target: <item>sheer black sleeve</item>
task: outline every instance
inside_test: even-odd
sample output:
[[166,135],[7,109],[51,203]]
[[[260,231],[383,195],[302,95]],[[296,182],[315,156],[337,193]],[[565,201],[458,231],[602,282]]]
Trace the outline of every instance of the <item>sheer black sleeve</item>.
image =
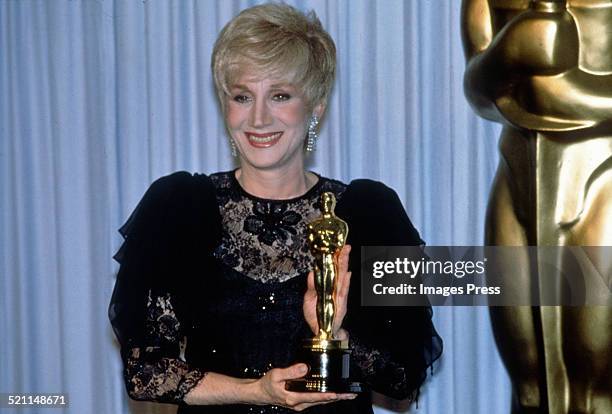
[[124,376],[128,393],[132,399],[176,403],[180,403],[188,392],[205,376],[205,371],[192,367],[186,362],[184,354],[186,343],[181,324],[177,317],[172,304],[172,297],[168,294],[161,296],[154,296],[150,292],[147,303],[146,336],[142,344],[130,348],[125,359],[125,365]]
[[361,293],[360,278],[361,246],[422,245],[423,241],[407,216],[397,195],[394,191],[380,183],[368,180],[356,180],[349,185],[338,204],[336,212],[349,223],[348,243],[352,245],[350,261],[350,269],[353,275],[344,325],[349,334],[355,372],[374,390],[396,399],[416,399],[421,385],[426,378],[427,370],[442,352],[442,342],[433,325],[431,307],[362,307],[360,303]]
[[205,373],[185,360],[185,349],[190,320],[189,282],[197,264],[189,259],[193,250],[199,249],[200,255],[212,250],[219,231],[214,223],[221,223],[214,199],[214,191],[207,177],[180,172],[160,179],[153,183],[120,231],[125,240],[115,257],[120,266],[109,309],[109,317],[120,346],[124,367],[124,377],[128,393],[133,399],[180,403],[185,395],[202,379]]

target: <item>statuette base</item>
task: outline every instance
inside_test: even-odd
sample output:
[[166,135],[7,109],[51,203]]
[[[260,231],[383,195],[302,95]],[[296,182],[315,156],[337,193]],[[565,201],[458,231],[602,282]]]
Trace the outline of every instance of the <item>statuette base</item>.
[[286,390],[297,392],[325,392],[348,393],[358,393],[363,391],[363,386],[359,383],[351,380],[349,371],[350,365],[350,349],[348,349],[348,342],[339,340],[321,340],[315,338],[304,341],[300,354],[298,356],[298,361],[308,364],[309,369],[308,374],[303,378],[287,381],[286,386]]

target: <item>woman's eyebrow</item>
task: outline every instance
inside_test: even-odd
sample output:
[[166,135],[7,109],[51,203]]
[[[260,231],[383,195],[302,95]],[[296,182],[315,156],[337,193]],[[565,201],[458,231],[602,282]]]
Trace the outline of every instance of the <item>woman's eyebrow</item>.
[[[278,82],[280,83],[271,84],[269,87],[270,90],[287,89],[295,90],[296,88],[297,87],[293,84],[288,82]],[[250,91],[250,89],[247,85],[241,84],[232,84],[234,85],[230,85],[229,90],[232,91]]]
[[280,82],[282,83],[277,83],[270,85],[271,90],[272,89],[289,88],[294,88],[296,87],[292,84],[288,82]]
[[241,90],[248,91],[249,89],[246,85],[240,84],[233,84],[235,85],[230,85],[230,90]]

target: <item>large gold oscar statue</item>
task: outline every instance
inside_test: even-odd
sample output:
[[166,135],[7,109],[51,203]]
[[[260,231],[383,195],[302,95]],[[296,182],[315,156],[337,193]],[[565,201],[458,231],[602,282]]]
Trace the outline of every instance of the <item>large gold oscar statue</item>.
[[[612,246],[612,0],[531,1],[527,0],[463,0],[462,33],[467,60],[465,90],[470,103],[481,116],[504,124],[500,141],[500,162],[491,193],[486,221],[486,242],[490,245],[529,246]],[[542,307],[490,308],[496,341],[514,387],[513,413],[612,413],[612,307]],[[530,278],[536,271],[539,277],[551,269],[540,268],[530,273],[517,256],[516,290],[528,290]],[[594,257],[595,264],[608,278],[612,272],[609,257]]]

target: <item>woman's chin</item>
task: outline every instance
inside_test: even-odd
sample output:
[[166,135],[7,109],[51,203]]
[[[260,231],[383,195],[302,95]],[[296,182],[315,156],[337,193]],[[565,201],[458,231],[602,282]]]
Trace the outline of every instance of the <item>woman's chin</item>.
[[240,159],[242,165],[246,164],[255,169],[263,171],[268,171],[278,169],[286,170],[287,166],[294,165],[298,168],[303,168],[303,155],[299,161],[296,157],[287,157],[283,155],[275,154],[247,154],[241,156]]
[[250,156],[244,157],[244,155],[241,159],[241,163],[242,165],[246,164],[255,169],[260,170],[272,170],[281,167],[283,164],[278,157],[248,157]]

